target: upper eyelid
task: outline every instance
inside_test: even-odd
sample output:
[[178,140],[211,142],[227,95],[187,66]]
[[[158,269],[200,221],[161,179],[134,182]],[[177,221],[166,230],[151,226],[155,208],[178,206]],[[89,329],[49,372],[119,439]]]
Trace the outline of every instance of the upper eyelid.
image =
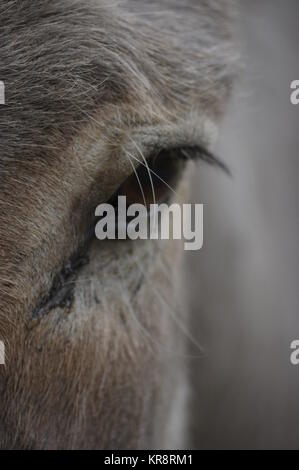
[[139,149],[146,154],[148,154],[156,150],[186,147],[195,147],[199,146],[203,148],[209,148],[212,143],[217,139],[218,135],[217,127],[213,120],[195,111],[176,123],[166,122],[153,125],[144,125],[134,129],[128,129],[128,135],[126,138],[126,147],[132,151]]
[[231,175],[229,168],[220,158],[212,153],[209,149],[211,145],[218,137],[218,128],[214,121],[197,110],[187,115],[181,120],[175,123],[165,121],[156,125],[145,125],[130,131],[128,133],[124,150],[133,155],[137,161],[141,161],[145,156],[146,161],[154,155],[163,151],[186,152],[188,160],[200,160],[219,168],[229,175]]

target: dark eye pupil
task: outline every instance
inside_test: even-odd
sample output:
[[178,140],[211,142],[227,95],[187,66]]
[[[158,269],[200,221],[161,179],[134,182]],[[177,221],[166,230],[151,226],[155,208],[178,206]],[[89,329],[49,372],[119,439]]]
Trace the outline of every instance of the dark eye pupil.
[[147,161],[147,166],[141,163],[134,173],[122,184],[117,192],[113,197],[112,202],[119,196],[127,196],[127,205],[135,203],[145,204],[147,206],[154,203],[161,203],[167,200],[175,188],[184,165],[184,162],[170,152],[163,151],[154,156]]

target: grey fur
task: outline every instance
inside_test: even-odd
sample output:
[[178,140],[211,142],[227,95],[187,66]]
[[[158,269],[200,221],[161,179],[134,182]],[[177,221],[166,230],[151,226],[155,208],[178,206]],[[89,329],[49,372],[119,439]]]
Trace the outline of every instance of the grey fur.
[[[98,0],[2,0],[0,7],[0,78],[6,85],[6,105],[0,107],[0,335],[7,344],[7,366],[1,370],[0,444],[5,448],[97,448],[170,446],[168,422],[178,422],[169,416],[176,407],[171,391],[176,388],[177,369],[183,362],[161,353],[161,344],[179,351],[171,320],[160,313],[178,306],[175,270],[179,271],[179,249],[170,246],[159,250],[142,245],[129,248],[117,243],[91,248],[91,261],[78,278],[72,312],[55,309],[42,320],[32,320],[31,313],[41,297],[49,293],[53,279],[79,246],[95,203],[111,195],[129,171],[126,155],[129,144],[137,149],[146,141],[150,147],[158,134],[161,141],[206,138],[205,130],[221,116],[235,75],[235,59],[230,40],[231,2],[222,0],[185,1],[167,0],[157,2],[126,0],[114,3]],[[176,445],[184,446],[182,428],[177,434]],[[170,304],[156,290],[163,287]],[[136,299],[133,293],[141,282]]]

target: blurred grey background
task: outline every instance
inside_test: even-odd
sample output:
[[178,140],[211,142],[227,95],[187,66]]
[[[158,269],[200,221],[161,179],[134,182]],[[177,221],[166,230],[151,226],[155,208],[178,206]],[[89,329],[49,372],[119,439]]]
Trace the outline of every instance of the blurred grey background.
[[299,285],[298,214],[299,192],[298,178],[299,174],[298,150],[299,144],[299,108],[290,104],[290,82],[299,78],[299,4],[298,0],[243,0],[237,34],[244,65],[242,76],[220,132],[220,140],[215,151],[229,164],[233,175],[232,180],[212,169],[201,166],[195,176],[197,188],[192,201],[205,203],[204,247],[201,251],[189,253],[193,319],[192,331],[204,349],[202,358],[190,358],[190,371],[194,389],[193,402],[193,447],[205,449],[216,448],[299,448],[299,367],[290,365],[290,341],[299,338],[299,314],[298,307]]

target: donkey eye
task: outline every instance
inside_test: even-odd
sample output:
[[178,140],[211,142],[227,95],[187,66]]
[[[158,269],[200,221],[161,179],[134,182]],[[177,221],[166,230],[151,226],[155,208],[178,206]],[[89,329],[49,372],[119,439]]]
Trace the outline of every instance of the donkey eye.
[[146,161],[141,163],[129,177],[124,181],[115,194],[111,198],[110,203],[113,204],[117,200],[118,196],[126,196],[128,205],[135,203],[139,203],[148,207],[150,204],[166,202],[171,195],[175,193],[175,189],[185,165],[185,159],[174,150],[167,151],[163,150]]
[[219,158],[215,156],[208,150],[200,145],[194,146],[186,146],[160,151],[145,161],[141,161],[139,165],[134,171],[122,184],[109,200],[109,204],[116,205],[118,196],[126,196],[128,205],[136,203],[142,204],[148,207],[150,204],[166,202],[175,192],[177,184],[188,160],[198,160],[219,168],[229,175],[230,173],[228,167]]

